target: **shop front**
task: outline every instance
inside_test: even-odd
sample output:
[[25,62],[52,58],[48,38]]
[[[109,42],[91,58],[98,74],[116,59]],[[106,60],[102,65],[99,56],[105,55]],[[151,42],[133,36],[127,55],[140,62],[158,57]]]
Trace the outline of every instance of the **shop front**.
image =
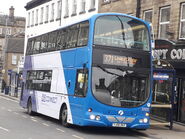
[[[161,61],[166,63],[166,67],[165,65],[161,68],[160,69],[164,71],[170,71],[167,67],[171,66],[171,71],[173,71],[174,70],[175,75],[172,79],[173,72],[156,72],[156,74],[162,74],[158,77],[163,77],[167,79],[162,79],[154,80],[154,88],[153,101],[170,104],[171,103],[173,103],[173,119],[178,122],[184,123],[185,125],[185,42],[174,42],[166,40],[156,40],[155,43],[155,49],[153,52],[154,59],[157,61]],[[156,114],[161,117],[167,117],[167,110],[159,110],[157,111],[161,111]],[[173,84],[174,86],[174,94],[169,93],[171,89],[173,93]],[[154,70],[154,75],[155,73],[155,68]],[[158,93],[161,92],[163,93]]]

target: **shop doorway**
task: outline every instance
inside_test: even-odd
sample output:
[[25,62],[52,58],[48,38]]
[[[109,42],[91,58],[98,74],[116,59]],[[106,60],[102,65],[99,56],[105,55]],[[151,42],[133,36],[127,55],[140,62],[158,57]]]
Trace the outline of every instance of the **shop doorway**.
[[177,115],[174,115],[175,120],[179,122],[185,123],[185,78],[177,78],[176,83],[177,83],[177,87],[175,95],[175,105],[174,103],[175,113]]

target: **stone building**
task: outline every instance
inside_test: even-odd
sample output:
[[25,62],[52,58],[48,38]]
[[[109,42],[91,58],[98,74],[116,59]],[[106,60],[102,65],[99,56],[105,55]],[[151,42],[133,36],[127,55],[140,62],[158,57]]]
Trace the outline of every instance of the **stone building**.
[[158,38],[173,40],[181,40],[185,39],[185,17],[183,13],[185,12],[185,0],[135,0],[100,0],[99,7],[99,12],[117,12],[124,13],[139,17],[152,23],[154,30],[155,39],[160,39]]
[[19,80],[20,82],[20,78],[22,71],[24,60],[24,38],[18,37],[10,37],[12,38],[7,38],[7,49],[5,53],[6,53],[5,58],[5,63],[4,65],[5,73],[3,77],[7,85],[8,87],[9,85],[9,92],[12,93],[13,96],[15,92],[15,87],[17,90],[19,86],[20,88]]
[[[154,57],[156,56],[160,59],[172,65],[176,72],[175,87],[176,88],[175,93],[171,96],[174,96],[174,112],[173,116],[176,121],[180,122],[185,123],[185,65],[185,8],[185,0],[99,0],[99,13],[106,12],[116,12],[128,14],[141,18],[151,23],[153,27],[154,33],[154,37],[156,41],[156,47],[154,51]],[[158,85],[160,86],[159,90],[167,90],[167,88],[171,88],[166,81],[162,82],[161,80]],[[161,92],[168,96],[167,91],[165,92]]]
[[[5,79],[6,84],[7,82],[7,69],[5,68],[7,63],[6,59],[7,55],[6,56],[8,50],[8,46],[9,42],[8,42],[12,37],[16,37],[24,39],[25,25],[25,18],[23,17],[18,17],[14,15],[14,10],[15,10],[12,5],[9,9],[9,15],[6,15],[0,14],[0,82],[3,79]],[[14,48],[14,43],[12,43],[10,47]],[[21,49],[23,49],[22,47]]]

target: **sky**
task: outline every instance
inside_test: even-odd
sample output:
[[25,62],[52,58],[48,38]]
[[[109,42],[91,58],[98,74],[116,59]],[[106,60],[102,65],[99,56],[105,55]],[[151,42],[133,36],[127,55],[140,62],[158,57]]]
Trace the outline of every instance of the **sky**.
[[31,0],[0,0],[0,14],[9,14],[9,9],[12,5],[15,9],[14,12],[14,16],[17,16],[26,17],[26,11],[24,7],[26,4],[26,3],[30,1]]

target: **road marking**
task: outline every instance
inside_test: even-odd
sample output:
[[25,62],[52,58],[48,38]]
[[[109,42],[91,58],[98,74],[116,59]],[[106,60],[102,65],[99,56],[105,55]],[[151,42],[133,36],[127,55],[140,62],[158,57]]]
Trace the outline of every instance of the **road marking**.
[[0,97],[6,100],[14,102],[19,103],[19,101],[14,100],[1,96]]
[[14,114],[18,115],[20,113],[14,112]]
[[61,129],[57,128],[55,129],[57,130],[64,133],[65,131]]
[[10,109],[7,110],[10,112],[12,112],[12,110]]
[[71,135],[74,137],[80,139],[85,139],[82,137],[80,137],[76,135]]
[[43,125],[48,127],[51,126],[45,123],[42,123]]
[[34,122],[39,122],[35,119],[30,119]]
[[146,139],[152,139],[148,137],[139,136],[139,138]]
[[27,116],[23,115],[22,116],[23,118],[27,118]]
[[1,127],[0,128],[0,129],[5,130],[3,131],[9,132],[9,130],[5,128]]

